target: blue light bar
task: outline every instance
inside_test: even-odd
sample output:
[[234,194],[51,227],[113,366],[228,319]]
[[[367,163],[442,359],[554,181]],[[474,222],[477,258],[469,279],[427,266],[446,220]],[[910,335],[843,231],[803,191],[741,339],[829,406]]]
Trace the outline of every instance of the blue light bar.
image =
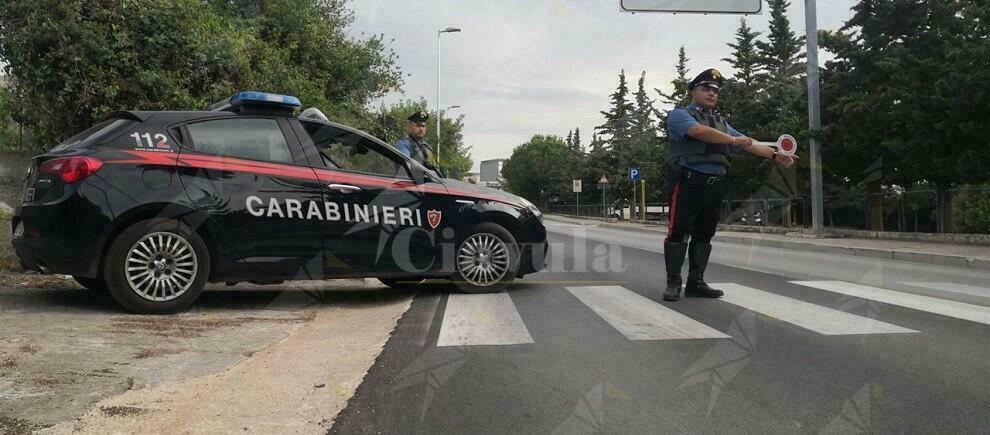
[[270,104],[285,107],[301,107],[301,102],[297,97],[271,93],[252,91],[244,91],[232,96],[229,101],[231,106],[237,106],[245,103],[266,104]]

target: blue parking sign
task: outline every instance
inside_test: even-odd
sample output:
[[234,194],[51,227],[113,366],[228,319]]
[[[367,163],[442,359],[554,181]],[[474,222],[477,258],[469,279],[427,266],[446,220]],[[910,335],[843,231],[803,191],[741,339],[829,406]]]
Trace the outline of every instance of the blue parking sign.
[[641,176],[641,172],[640,168],[629,168],[629,179],[632,181],[637,182],[635,181],[640,181]]

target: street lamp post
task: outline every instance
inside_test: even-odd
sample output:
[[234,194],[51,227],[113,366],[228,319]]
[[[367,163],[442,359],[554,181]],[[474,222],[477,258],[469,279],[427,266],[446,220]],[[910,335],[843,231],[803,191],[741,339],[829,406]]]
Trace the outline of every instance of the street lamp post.
[[440,36],[445,33],[452,33],[461,32],[461,28],[452,27],[448,27],[437,31],[437,40],[438,38],[437,47],[437,71],[436,104],[437,111],[438,111],[436,124],[437,134],[437,164],[439,167],[440,161],[440,113],[441,109],[440,104],[440,61],[441,57],[440,44]]

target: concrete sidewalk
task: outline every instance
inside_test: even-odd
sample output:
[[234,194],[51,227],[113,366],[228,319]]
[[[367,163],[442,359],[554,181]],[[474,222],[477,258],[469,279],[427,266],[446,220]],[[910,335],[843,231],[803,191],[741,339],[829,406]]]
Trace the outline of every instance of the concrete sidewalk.
[[[806,236],[782,234],[746,232],[720,230],[714,240],[720,242],[744,244],[848,255],[925,264],[929,264],[990,271],[990,246],[973,244],[961,244],[895,240],[886,240],[844,237],[838,238],[810,238]],[[585,225],[597,225],[601,227],[614,228],[653,233],[666,233],[666,225],[628,222],[610,222],[595,218],[578,218],[555,215],[545,215],[546,219],[554,221]]]

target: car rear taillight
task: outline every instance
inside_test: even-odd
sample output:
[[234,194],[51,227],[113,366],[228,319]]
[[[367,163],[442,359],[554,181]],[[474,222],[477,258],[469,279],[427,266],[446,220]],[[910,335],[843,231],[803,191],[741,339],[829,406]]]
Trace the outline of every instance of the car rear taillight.
[[47,161],[41,164],[40,169],[40,173],[54,174],[58,175],[62,182],[69,184],[81,181],[98,171],[103,165],[102,161],[92,157],[80,156],[82,157],[75,157],[59,158]]

